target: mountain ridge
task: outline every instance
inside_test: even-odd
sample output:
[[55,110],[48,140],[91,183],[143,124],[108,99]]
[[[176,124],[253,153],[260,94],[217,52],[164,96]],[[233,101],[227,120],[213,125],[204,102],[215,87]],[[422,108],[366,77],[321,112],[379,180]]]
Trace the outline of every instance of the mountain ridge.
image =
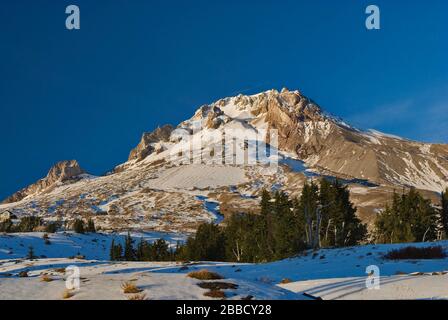
[[[196,195],[206,196],[217,203],[223,212],[250,211],[261,189],[278,187],[292,193],[299,192],[305,180],[327,175],[353,182],[354,189],[359,191],[369,185],[378,187],[364,190],[354,197],[359,197],[361,208],[368,219],[380,206],[393,189],[413,187],[428,192],[439,192],[448,186],[448,145],[423,143],[385,134],[377,131],[363,131],[351,126],[340,119],[327,113],[316,103],[298,91],[290,91],[285,88],[280,91],[271,90],[248,96],[242,94],[221,99],[198,108],[192,117],[175,126],[165,125],[143,135],[139,143],[130,153],[127,161],[115,168],[110,174],[100,177],[87,176],[76,161],[61,162],[58,169],[51,169],[47,177],[12,195],[0,207],[0,211],[8,210],[18,214],[33,214],[56,215],[60,218],[94,214],[108,229],[120,224],[112,221],[124,221],[129,225],[133,225],[136,218],[138,227],[153,228],[159,218],[160,225],[154,227],[173,231],[170,226],[180,224],[190,231],[197,222],[210,219],[210,213],[204,200],[197,200]],[[237,163],[227,146],[221,148],[221,138],[230,132],[237,137],[234,148],[244,150],[244,160],[250,163]],[[264,163],[250,150],[253,144],[274,145],[276,156],[269,155]],[[272,160],[278,162],[278,169],[267,168]],[[240,136],[247,134],[253,140],[241,141]],[[196,147],[192,141],[197,137],[202,142]],[[271,133],[275,131],[277,141],[275,145]],[[170,196],[177,199],[169,203]],[[216,160],[217,154],[223,158]]]

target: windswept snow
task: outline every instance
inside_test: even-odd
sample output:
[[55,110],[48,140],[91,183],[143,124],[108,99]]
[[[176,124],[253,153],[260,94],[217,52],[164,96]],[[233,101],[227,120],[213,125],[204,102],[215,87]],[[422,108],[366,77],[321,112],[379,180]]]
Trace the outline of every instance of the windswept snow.
[[211,187],[211,188],[223,186],[236,185],[246,182],[245,173],[244,169],[238,167],[226,166],[212,166],[195,164],[170,168],[161,173],[159,177],[151,181],[151,186],[161,189],[177,189],[204,188]]
[[[53,234],[48,234],[50,243],[45,245],[44,233],[40,232],[35,232],[31,233],[0,234],[0,260],[5,259],[20,259],[26,257],[31,246],[36,256],[42,258],[66,258],[81,255],[90,260],[108,260],[110,247],[112,240],[123,243],[123,239],[127,232],[113,233],[96,233],[78,234],[71,232],[61,232]],[[183,242],[187,239],[187,234],[181,234],[154,232],[130,232],[131,236],[136,239],[144,238],[147,241],[152,242],[158,239],[163,239],[169,243],[171,247],[175,247],[178,241]]]
[[[65,286],[65,275],[58,273],[55,269],[74,265],[80,268],[81,286],[72,299],[127,299],[120,287],[122,282],[132,280],[142,289],[149,299],[208,299],[202,295],[205,291],[197,286],[198,281],[187,277],[187,272],[204,269],[216,272],[225,277],[224,281],[239,285],[236,290],[225,290],[229,299],[240,299],[250,294],[256,299],[304,299],[303,292],[326,299],[448,299],[448,259],[391,261],[384,258],[385,254],[391,250],[411,245],[421,247],[439,245],[448,251],[448,241],[432,243],[380,245],[372,245],[335,249],[323,249],[315,252],[309,251],[300,256],[271,263],[253,264],[209,262],[199,262],[183,264],[176,262],[111,262],[107,260],[104,240],[111,240],[105,235],[78,235],[72,234],[66,238],[61,235],[51,235],[50,239],[53,243],[45,251],[50,258],[30,261],[20,259],[18,254],[11,256],[5,255],[2,249],[10,247],[23,255],[26,249],[19,244],[33,238],[36,251],[45,250],[41,234],[16,234],[11,237],[4,236],[0,238],[2,244],[1,257],[8,259],[0,261],[0,299],[61,299]],[[370,281],[366,272],[369,266],[378,266],[380,279],[379,289],[368,289],[365,283]],[[66,259],[78,251],[99,260]],[[55,280],[48,283],[40,281],[40,276],[44,272]],[[18,278],[18,273],[25,270],[29,272],[29,278]],[[41,240],[43,245],[36,245]]]

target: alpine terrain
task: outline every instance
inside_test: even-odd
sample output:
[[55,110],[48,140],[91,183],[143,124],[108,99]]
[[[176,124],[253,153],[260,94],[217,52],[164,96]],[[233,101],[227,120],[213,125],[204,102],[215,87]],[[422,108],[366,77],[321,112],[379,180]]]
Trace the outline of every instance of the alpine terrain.
[[430,198],[435,199],[441,191],[448,187],[448,145],[421,143],[371,130],[365,131],[352,127],[341,120],[324,112],[322,108],[299,92],[285,89],[281,91],[272,90],[249,96],[241,95],[222,99],[211,104],[201,106],[191,118],[175,126],[165,125],[150,133],[144,133],[139,144],[131,151],[128,160],[103,176],[89,175],[75,160],[59,162],[51,168],[47,176],[4,200],[0,206],[1,218],[18,218],[28,215],[41,216],[44,220],[55,221],[68,225],[76,218],[93,218],[96,226],[106,231],[135,230],[192,233],[200,223],[210,221],[225,222],[226,217],[236,212],[257,213],[260,194],[263,189],[284,191],[292,195],[299,195],[305,180],[323,177],[337,178],[349,186],[352,200],[358,208],[357,215],[370,226],[379,209],[389,201],[394,190],[414,187]]

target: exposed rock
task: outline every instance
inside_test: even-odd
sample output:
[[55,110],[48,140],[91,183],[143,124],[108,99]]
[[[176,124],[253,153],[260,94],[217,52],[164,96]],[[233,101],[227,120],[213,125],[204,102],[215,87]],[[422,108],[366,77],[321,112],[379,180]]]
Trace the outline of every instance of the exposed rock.
[[54,186],[58,183],[61,183],[75,178],[86,172],[80,166],[76,160],[70,160],[68,161],[62,161],[53,166],[48,173],[46,177],[27,187],[14,194],[6,199],[3,203],[11,203],[19,201],[28,196],[34,194],[39,193],[48,189]]
[[12,218],[12,214],[8,211],[6,211],[1,213],[0,214],[0,223],[10,219]]
[[175,129],[170,125],[165,125],[158,128],[152,132],[143,134],[140,143],[131,151],[129,156],[128,161],[135,160],[140,161],[144,159],[155,151],[155,143],[163,141],[168,142],[170,138],[170,134]]

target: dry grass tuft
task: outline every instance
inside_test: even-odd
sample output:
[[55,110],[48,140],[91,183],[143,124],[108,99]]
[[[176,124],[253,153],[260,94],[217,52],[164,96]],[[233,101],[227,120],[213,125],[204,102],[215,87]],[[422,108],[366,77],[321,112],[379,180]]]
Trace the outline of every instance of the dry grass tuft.
[[187,274],[188,277],[200,280],[215,280],[224,279],[222,276],[217,273],[208,271],[209,270],[204,269],[199,271],[194,271]]
[[18,276],[21,277],[28,277],[28,271],[24,270],[26,271],[23,271],[19,272]]
[[204,289],[217,290],[236,289],[238,288],[238,285],[232,283],[220,282],[202,282],[198,284],[198,286]]
[[288,278],[285,278],[281,280],[280,284],[287,284],[293,282],[292,280]]
[[54,279],[49,276],[45,274],[41,276],[41,281],[44,282],[52,282]]
[[142,293],[143,294],[135,294],[128,297],[128,300],[147,300],[147,298],[146,294]]
[[211,290],[204,293],[204,296],[208,297],[224,299],[226,298],[226,293],[220,290]]
[[74,296],[74,293],[71,291],[66,289],[63,293],[62,298],[64,299],[68,299]]
[[137,287],[134,283],[128,281],[123,283],[122,282],[121,288],[122,288],[124,293],[126,294],[130,294],[130,293],[134,294],[142,292],[143,290]]

